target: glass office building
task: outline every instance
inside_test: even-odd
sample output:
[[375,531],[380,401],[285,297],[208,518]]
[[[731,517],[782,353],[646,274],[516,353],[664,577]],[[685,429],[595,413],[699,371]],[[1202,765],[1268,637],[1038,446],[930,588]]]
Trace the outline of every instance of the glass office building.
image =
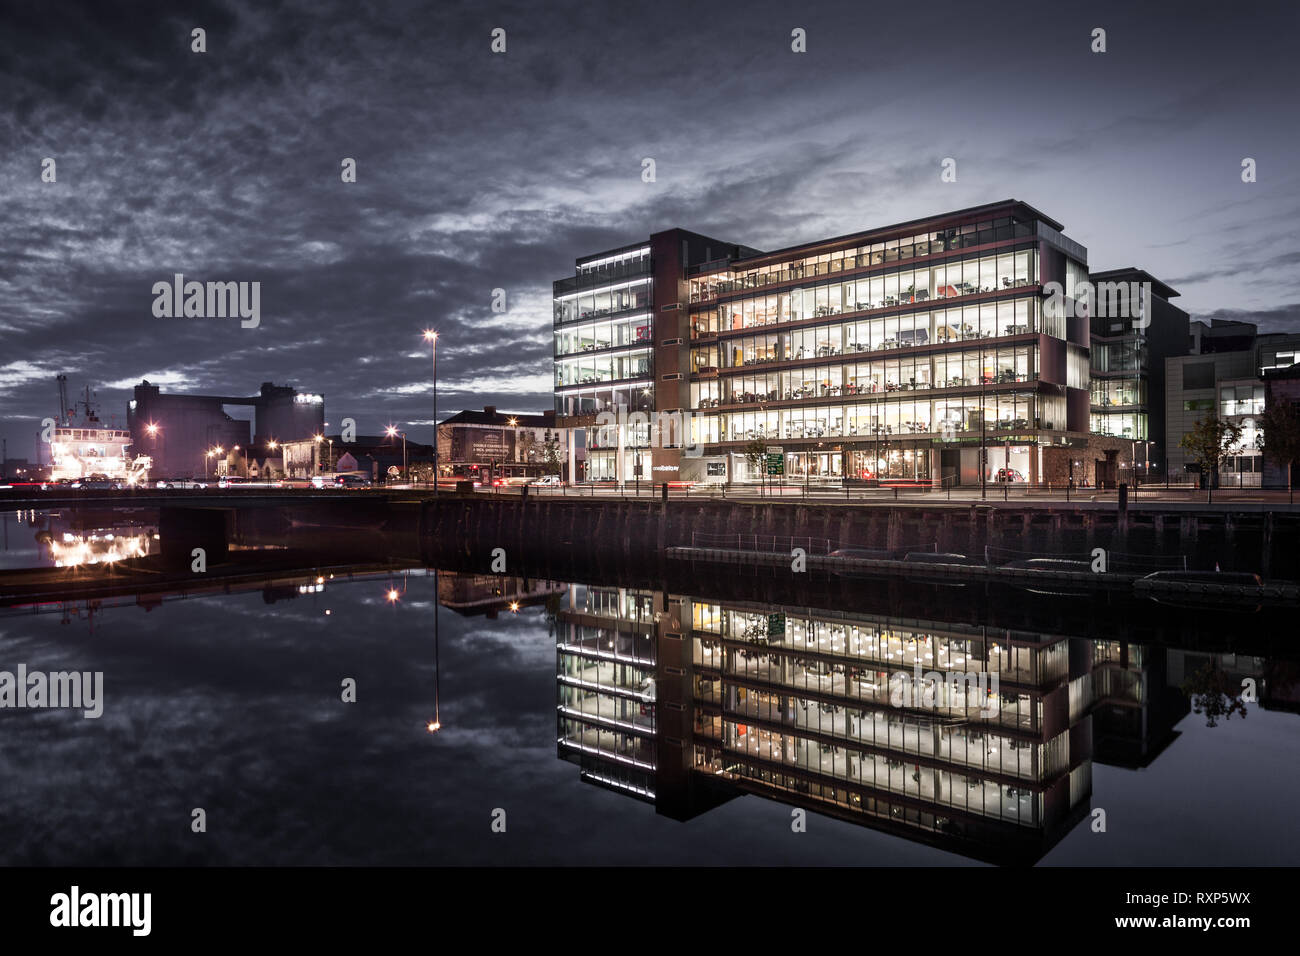
[[[782,456],[784,475],[806,481],[897,480],[931,484],[974,484],[1006,467],[1032,481],[1043,475],[1043,458],[1086,440],[1089,432],[1089,327],[1072,306],[1077,284],[1088,278],[1086,249],[1062,234],[1062,225],[1021,202],[1009,200],[764,254],[675,230],[652,236],[650,242],[579,261],[576,275],[555,284],[557,414],[581,418],[623,406],[634,413],[689,412],[689,435],[679,447],[664,448],[637,417],[625,434],[604,432],[608,447],[589,451],[591,478],[710,481],[758,481],[747,452],[758,442]],[[648,472],[638,449],[648,443],[655,452]],[[1064,295],[1048,296],[1045,284],[1059,283]]]
[[[1090,385],[1091,431],[1095,434],[1130,440],[1136,444],[1128,466],[1136,468],[1136,479],[1163,478],[1166,467],[1166,358],[1187,353],[1190,330],[1189,314],[1169,302],[1180,293],[1143,270],[1127,268],[1091,273],[1098,300],[1111,303],[1092,316]],[[1151,295],[1140,298],[1127,294],[1146,283]],[[1124,315],[1112,315],[1117,300],[1126,306]]]

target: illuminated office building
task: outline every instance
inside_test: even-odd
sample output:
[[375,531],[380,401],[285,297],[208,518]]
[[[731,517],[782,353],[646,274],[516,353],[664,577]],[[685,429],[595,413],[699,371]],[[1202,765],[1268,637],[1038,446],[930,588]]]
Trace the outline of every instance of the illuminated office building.
[[[575,276],[555,282],[555,390],[557,415],[588,434],[589,479],[617,480],[754,481],[760,477],[749,453],[758,442],[781,455],[783,474],[806,481],[897,480],[929,484],[977,484],[1006,468],[1031,481],[1075,472],[1068,462],[1079,457],[1086,476],[1100,447],[1121,441],[1090,436],[1089,371],[1090,326],[1086,309],[1073,309],[1077,286],[1088,280],[1087,253],[1056,221],[1020,201],[1008,200],[765,253],[673,229],[648,241],[579,260]],[[657,434],[656,425],[679,413],[690,413],[685,439]],[[626,408],[626,427],[599,429],[597,415]],[[1062,295],[1051,297],[1047,283],[1059,283]]]

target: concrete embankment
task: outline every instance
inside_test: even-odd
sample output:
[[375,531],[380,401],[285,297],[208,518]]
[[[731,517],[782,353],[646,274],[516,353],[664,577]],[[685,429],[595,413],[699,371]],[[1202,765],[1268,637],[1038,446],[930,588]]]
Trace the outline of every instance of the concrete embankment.
[[1107,551],[1108,560],[1150,567],[1255,572],[1266,578],[1300,581],[1300,513],[1202,505],[1153,504],[1123,509],[1085,504],[936,506],[777,502],[605,500],[481,495],[447,495],[417,503],[391,505],[417,509],[422,554],[430,561],[439,554],[469,556],[489,562],[494,548],[535,563],[558,551],[590,561],[626,564],[665,559],[668,547],[721,546],[736,536],[769,536],[777,545],[767,550],[789,549],[791,539],[807,539],[814,547],[949,551],[983,559],[988,553],[997,563],[1045,554],[1089,560],[1097,547]]

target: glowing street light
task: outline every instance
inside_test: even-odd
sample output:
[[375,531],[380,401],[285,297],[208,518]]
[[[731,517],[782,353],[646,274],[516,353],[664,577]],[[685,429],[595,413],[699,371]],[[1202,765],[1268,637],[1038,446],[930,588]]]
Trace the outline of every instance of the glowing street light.
[[389,438],[394,437],[400,434],[403,444],[403,480],[407,480],[407,460],[406,431],[399,431],[393,424],[386,427],[386,433]]

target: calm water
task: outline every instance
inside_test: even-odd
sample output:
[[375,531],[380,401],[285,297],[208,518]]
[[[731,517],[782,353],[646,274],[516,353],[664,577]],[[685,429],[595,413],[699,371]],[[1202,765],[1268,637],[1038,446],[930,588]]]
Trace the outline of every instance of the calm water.
[[[491,615],[436,606],[433,574],[419,571],[326,581],[321,590],[305,587],[178,599],[141,608],[133,600],[0,611],[0,669],[103,671],[105,711],[97,721],[68,710],[0,710],[0,864],[768,864],[977,865],[966,856],[813,811],[804,833],[792,833],[790,806],[759,795],[742,795],[682,823],[656,813],[653,804],[583,781],[580,767],[557,756],[557,635],[566,633],[564,621],[539,604]],[[1300,800],[1300,717],[1250,704],[1247,714],[1207,727],[1205,717],[1190,712],[1173,723],[1173,738],[1144,769],[1126,769],[1093,759],[1088,807],[1106,810],[1107,832],[1094,834],[1084,818],[1041,858],[1041,865],[1148,864],[1295,865],[1293,808]],[[478,580],[440,575],[445,600],[468,606],[493,597]],[[1166,648],[1161,674],[1148,674],[1152,686],[1204,659]],[[1263,658],[1219,659],[1229,674],[1268,672]],[[561,608],[608,599],[583,587],[560,599]],[[206,810],[207,834],[191,833],[191,810]],[[357,702],[340,701],[343,679],[356,680]],[[506,833],[491,832],[496,808],[506,810]],[[442,730],[427,732],[437,704]],[[507,580],[501,600],[524,587]]]

